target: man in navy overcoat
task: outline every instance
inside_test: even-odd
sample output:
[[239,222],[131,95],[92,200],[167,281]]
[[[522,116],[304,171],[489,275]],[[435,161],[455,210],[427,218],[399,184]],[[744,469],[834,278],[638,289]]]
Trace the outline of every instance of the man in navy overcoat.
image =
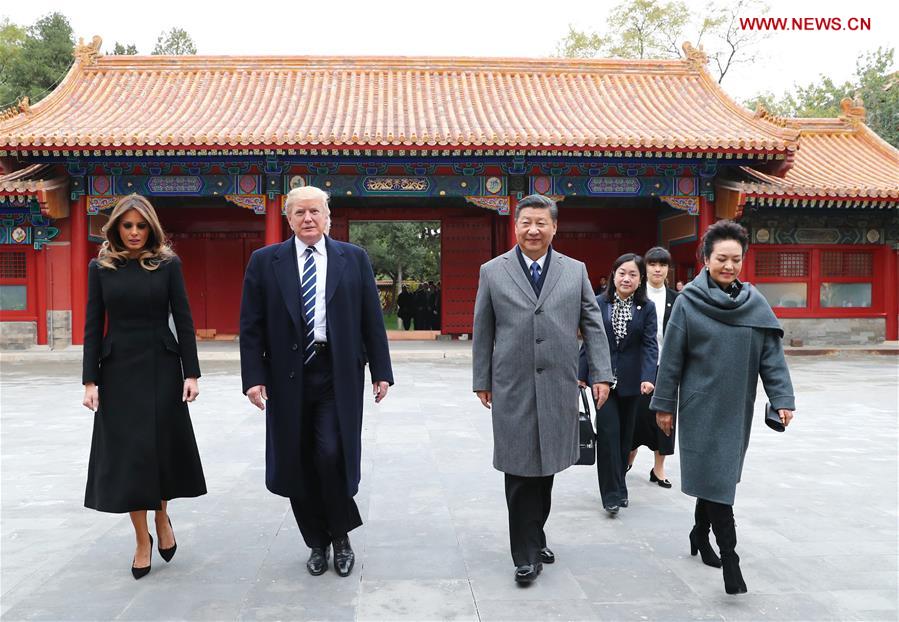
[[332,544],[334,549],[334,568],[340,576],[349,576],[355,560],[347,533],[362,523],[354,498],[360,482],[361,440],[365,362],[369,364],[375,402],[384,398],[393,379],[389,350],[375,278],[367,253],[358,246],[330,239],[325,233],[329,218],[328,195],[318,188],[307,186],[291,190],[286,199],[287,220],[294,234],[289,240],[257,250],[251,256],[244,279],[240,323],[240,348],[243,391],[252,403],[267,413],[266,484],[269,491],[288,498],[304,540],[311,551],[306,569],[316,576],[326,572]]

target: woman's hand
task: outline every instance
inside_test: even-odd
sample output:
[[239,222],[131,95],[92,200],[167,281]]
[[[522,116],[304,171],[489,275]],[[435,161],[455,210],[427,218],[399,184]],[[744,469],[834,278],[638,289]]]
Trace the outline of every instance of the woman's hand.
[[644,395],[649,395],[654,391],[654,387],[653,383],[647,381],[641,382],[641,393]]
[[199,396],[198,380],[195,378],[187,378],[184,380],[182,400],[184,402],[192,402]]
[[786,428],[793,418],[793,411],[786,409],[779,409],[778,411],[781,421]]
[[97,411],[99,405],[98,386],[94,383],[88,383],[84,385],[85,389],[83,401],[84,406],[94,412]]
[[673,414],[660,411],[656,413],[656,423],[666,436],[671,436],[673,425]]

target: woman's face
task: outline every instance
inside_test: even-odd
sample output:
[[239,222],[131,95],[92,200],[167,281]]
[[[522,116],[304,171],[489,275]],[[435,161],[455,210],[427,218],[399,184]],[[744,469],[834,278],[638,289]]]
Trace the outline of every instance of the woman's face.
[[650,262],[646,264],[647,274],[647,278],[650,285],[655,288],[659,288],[663,287],[668,274],[669,268],[668,264],[657,262]]
[[125,248],[132,253],[136,253],[140,251],[146,246],[149,236],[149,224],[143,216],[135,209],[131,209],[123,214],[118,223],[118,231]]
[[736,280],[741,271],[743,259],[743,248],[737,240],[728,239],[719,241],[713,245],[710,257],[705,259],[705,264],[711,277],[719,286],[726,288]]
[[614,274],[614,284],[619,297],[626,298],[635,292],[641,283],[640,271],[635,261],[627,261],[617,268]]

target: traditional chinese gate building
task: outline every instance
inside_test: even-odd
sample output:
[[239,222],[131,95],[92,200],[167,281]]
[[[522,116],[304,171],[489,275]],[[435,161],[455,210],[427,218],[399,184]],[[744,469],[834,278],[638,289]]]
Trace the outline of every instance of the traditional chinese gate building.
[[[705,55],[685,44],[685,60],[626,61],[547,59],[180,57],[102,56],[99,38],[76,48],[74,67],[55,91],[34,106],[26,101],[0,116],[0,323],[5,345],[82,343],[87,269],[107,213],[118,196],[136,191],[150,197],[184,262],[195,323],[204,334],[235,334],[243,269],[252,250],[285,239],[289,233],[282,215],[284,195],[295,185],[314,184],[332,193],[332,237],[346,240],[350,222],[358,220],[436,220],[441,222],[444,334],[469,334],[479,265],[513,245],[512,210],[522,195],[538,191],[561,201],[556,248],[585,262],[595,283],[619,254],[661,244],[673,252],[677,279],[693,276],[698,235],[718,217],[740,217],[751,229],[755,243],[747,278],[761,282],[794,335],[810,339],[821,316],[837,320],[824,335],[831,341],[857,338],[860,326],[869,340],[896,339],[896,258],[899,163],[897,152],[868,131],[856,109],[836,120],[804,122],[751,113],[731,100],[705,70]],[[833,306],[845,300],[868,302],[866,307]]]

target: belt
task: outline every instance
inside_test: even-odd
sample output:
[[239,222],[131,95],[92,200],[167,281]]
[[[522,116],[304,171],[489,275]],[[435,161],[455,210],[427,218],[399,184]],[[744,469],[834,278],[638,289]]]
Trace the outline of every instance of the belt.
[[314,351],[316,355],[320,354],[327,351],[328,347],[328,342],[315,342],[313,345]]

